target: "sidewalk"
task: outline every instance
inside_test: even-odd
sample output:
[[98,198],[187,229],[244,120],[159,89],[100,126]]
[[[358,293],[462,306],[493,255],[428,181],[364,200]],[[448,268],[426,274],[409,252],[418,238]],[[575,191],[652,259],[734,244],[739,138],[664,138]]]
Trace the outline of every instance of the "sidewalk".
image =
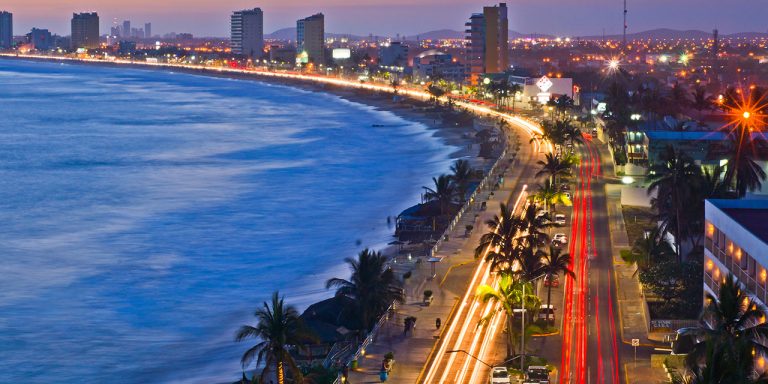
[[[472,273],[476,266],[474,251],[481,235],[487,230],[484,222],[497,214],[500,203],[507,202],[514,191],[519,190],[518,180],[525,167],[517,166],[533,159],[532,147],[521,141],[521,147],[514,163],[504,170],[504,184],[494,192],[486,191],[479,196],[477,202],[487,201],[487,209],[483,211],[474,210],[467,212],[439,250],[439,256],[446,257],[435,266],[436,277],[430,280],[431,267],[428,263],[412,264],[396,264],[395,270],[398,275],[412,268],[412,276],[406,286],[406,303],[398,307],[395,315],[384,324],[375,341],[367,349],[364,357],[358,361],[358,369],[350,372],[348,383],[380,383],[379,374],[384,354],[390,351],[394,353],[395,364],[387,382],[396,383],[416,383],[421,372],[441,332],[445,329],[456,303],[466,291]],[[416,329],[404,336],[404,319],[409,316],[417,317]],[[434,292],[434,301],[428,307],[422,304],[423,292],[428,289]],[[465,227],[468,223],[475,227],[468,238],[465,234]],[[442,320],[441,330],[436,329],[435,321],[438,317]]]
[[[650,355],[655,347],[660,346],[649,337],[648,320],[647,312],[638,277],[635,273],[636,267],[628,264],[621,259],[620,251],[631,248],[627,235],[621,204],[621,185],[611,184],[606,184],[607,210],[611,238],[614,273],[614,279],[616,286],[616,299],[619,307],[620,337],[625,346],[631,351],[631,343],[634,338],[639,340],[638,354],[637,361],[631,360],[625,360],[621,370],[626,379],[627,384],[638,383],[667,383],[668,379],[663,369],[651,367]],[[603,164],[604,176],[609,177],[614,175],[614,169],[607,146],[603,143],[600,147],[600,152],[603,157]]]

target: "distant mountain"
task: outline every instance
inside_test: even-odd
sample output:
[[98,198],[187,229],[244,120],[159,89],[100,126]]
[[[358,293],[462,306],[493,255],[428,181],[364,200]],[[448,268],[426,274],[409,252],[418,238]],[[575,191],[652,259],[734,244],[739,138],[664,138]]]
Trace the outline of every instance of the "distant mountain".
[[[265,34],[264,38],[266,39],[281,40],[286,41],[288,40],[295,41],[297,37],[295,27],[291,27],[287,28],[283,28],[269,34]],[[345,37],[349,38],[353,40],[360,40],[364,37],[349,34],[331,33],[326,33],[326,37],[339,38]]]
[[[705,39],[711,37],[711,32],[707,32],[699,30],[679,30],[663,28],[628,34],[627,36],[628,40],[641,39]],[[463,31],[448,29],[441,29],[426,32],[416,35],[406,36],[405,40],[410,41],[425,40],[463,39],[467,33]],[[285,40],[296,40],[296,28],[283,28],[264,36],[268,39]],[[523,33],[509,30],[509,38],[513,39],[534,37],[539,38],[553,38],[556,36],[538,33]],[[768,38],[768,33],[754,32],[744,32],[727,35],[721,35],[722,38],[747,38],[764,37]],[[622,35],[594,35],[592,36],[581,36],[580,38],[586,40],[592,40],[605,38],[615,40],[621,39]],[[331,33],[327,33],[327,37],[347,37],[353,40],[359,40],[365,37],[348,34]],[[383,35],[378,38],[385,38]]]
[[[627,40],[640,39],[706,39],[711,38],[712,33],[699,30],[678,30],[662,28],[628,34]],[[752,32],[742,32],[726,35],[721,34],[721,38],[743,38],[768,37],[768,33]],[[621,39],[623,35],[606,35],[605,38],[615,40]],[[596,35],[594,36],[586,36],[580,38],[584,39],[602,39],[603,36]]]

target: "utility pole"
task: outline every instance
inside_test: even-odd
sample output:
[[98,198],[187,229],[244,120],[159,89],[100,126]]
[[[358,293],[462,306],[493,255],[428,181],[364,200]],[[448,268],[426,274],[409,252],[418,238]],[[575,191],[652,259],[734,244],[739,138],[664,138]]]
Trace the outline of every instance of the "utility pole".
[[525,283],[523,283],[521,303],[522,312],[521,323],[521,369],[520,367],[521,372],[525,372],[524,368],[525,358],[525,319],[526,315],[525,302]]

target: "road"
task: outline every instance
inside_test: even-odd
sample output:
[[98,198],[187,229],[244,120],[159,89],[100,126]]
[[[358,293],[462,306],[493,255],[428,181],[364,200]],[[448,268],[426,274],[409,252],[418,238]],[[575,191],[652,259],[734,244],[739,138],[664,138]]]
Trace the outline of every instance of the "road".
[[[478,262],[469,284],[454,315],[446,325],[448,329],[445,338],[439,341],[436,347],[434,356],[427,364],[422,383],[486,383],[491,368],[484,363],[492,355],[497,339],[504,336],[505,317],[498,309],[498,303],[483,303],[474,296],[479,285],[488,284],[493,286],[497,285],[497,275],[490,272],[490,264],[481,258]],[[534,148],[529,159],[521,159],[527,166],[521,173],[514,191],[508,203],[513,205],[516,213],[520,213],[526,204],[529,191],[528,183],[532,182],[537,169],[534,165],[540,155],[541,145],[537,142],[533,142]],[[479,326],[480,320],[495,311],[498,313],[486,323]],[[509,121],[514,126],[525,129],[514,121]],[[532,132],[526,129],[530,138]]]
[[574,192],[573,218],[569,252],[573,259],[573,268],[577,279],[566,281],[565,315],[562,346],[560,383],[620,383],[623,377],[620,368],[622,345],[617,331],[619,319],[616,297],[607,209],[607,204],[601,158],[594,144],[588,140],[578,148],[581,162],[576,173],[576,188]]

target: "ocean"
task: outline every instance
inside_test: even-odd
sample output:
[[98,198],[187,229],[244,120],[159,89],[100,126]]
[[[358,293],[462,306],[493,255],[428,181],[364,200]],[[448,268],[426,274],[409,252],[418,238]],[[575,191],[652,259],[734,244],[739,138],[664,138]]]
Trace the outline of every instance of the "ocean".
[[253,81],[209,77],[159,71],[0,59],[0,382],[49,383],[230,383],[240,378],[240,357],[252,342],[234,343],[233,336],[239,326],[253,321],[253,311],[277,289],[302,311],[308,304],[333,295],[323,287],[329,277],[349,277],[343,261],[367,246],[381,249],[393,237],[387,218],[418,202],[422,186],[431,185],[431,177],[448,170],[454,150],[426,126],[331,95]]

